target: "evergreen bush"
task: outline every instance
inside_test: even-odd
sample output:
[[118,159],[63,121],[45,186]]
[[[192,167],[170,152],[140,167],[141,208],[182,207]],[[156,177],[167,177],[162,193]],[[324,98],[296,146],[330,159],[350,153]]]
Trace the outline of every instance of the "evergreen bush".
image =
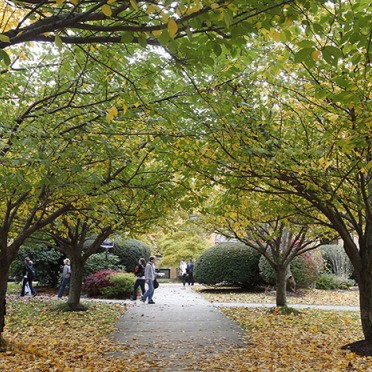
[[151,253],[150,247],[144,243],[138,240],[134,239],[129,239],[124,241],[122,245],[116,244],[115,245],[112,253],[120,258],[119,264],[125,267],[126,271],[133,274],[136,264],[137,266],[139,259],[143,257],[148,263]]
[[83,280],[89,275],[102,270],[116,270],[125,271],[125,267],[119,264],[120,260],[118,256],[110,253],[106,255],[106,253],[97,253],[90,256],[85,263],[84,267],[84,271]]
[[57,287],[59,282],[60,272],[61,266],[63,266],[63,259],[66,257],[60,252],[52,247],[48,247],[42,244],[35,244],[31,245],[27,245],[21,246],[16,259],[12,263],[10,267],[10,276],[15,277],[17,282],[22,282],[22,272],[24,264],[24,258],[29,256],[32,261],[36,272],[36,281],[42,285],[48,285],[52,287]]
[[259,278],[259,272],[258,265],[260,254],[242,243],[222,243],[210,248],[202,253],[196,261],[194,269],[194,276],[197,282],[205,284],[216,284],[223,283],[237,285],[244,287],[251,287],[255,285]]

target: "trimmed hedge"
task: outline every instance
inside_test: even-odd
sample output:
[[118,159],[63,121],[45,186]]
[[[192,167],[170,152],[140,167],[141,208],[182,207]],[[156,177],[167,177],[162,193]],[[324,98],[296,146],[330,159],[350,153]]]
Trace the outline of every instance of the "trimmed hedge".
[[195,263],[194,272],[195,279],[199,283],[212,285],[222,283],[237,285],[243,287],[253,287],[259,279],[259,272],[258,265],[260,254],[242,243],[222,243],[210,248],[201,254]]

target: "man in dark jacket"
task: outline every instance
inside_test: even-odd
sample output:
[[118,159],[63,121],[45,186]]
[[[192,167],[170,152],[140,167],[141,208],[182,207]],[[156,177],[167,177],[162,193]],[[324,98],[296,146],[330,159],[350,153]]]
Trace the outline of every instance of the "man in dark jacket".
[[25,264],[24,264],[22,273],[23,277],[21,296],[25,296],[25,288],[27,284],[32,295],[36,297],[36,292],[32,285],[32,282],[35,278],[35,272],[33,268],[33,264],[29,257],[26,257],[24,261],[25,261]]
[[194,265],[192,258],[190,258],[189,263],[187,265],[187,269],[186,269],[188,276],[188,285],[194,285],[194,279],[193,275]]

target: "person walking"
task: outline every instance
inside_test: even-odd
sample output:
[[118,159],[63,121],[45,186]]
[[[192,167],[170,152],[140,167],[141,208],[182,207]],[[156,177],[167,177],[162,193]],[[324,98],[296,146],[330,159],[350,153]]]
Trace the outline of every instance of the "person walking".
[[141,293],[142,297],[146,292],[145,287],[145,273],[146,261],[144,258],[140,258],[138,264],[135,269],[135,274],[137,278],[134,284],[133,290],[133,294],[131,300],[133,301],[137,300],[137,297],[138,287],[142,288],[141,289]]
[[35,271],[33,267],[33,264],[29,257],[24,258],[24,264],[22,272],[23,279],[22,286],[21,294],[22,298],[25,294],[25,289],[27,284],[28,286],[32,296],[36,296],[36,292],[32,285],[32,282],[35,278]]
[[187,265],[183,258],[182,260],[181,258],[180,265],[180,274],[182,279],[183,287],[184,288],[185,288],[187,273]]
[[188,283],[188,285],[194,285],[194,275],[193,277],[194,264],[192,258],[190,258],[189,263],[187,265]]
[[146,300],[148,300],[148,304],[156,304],[153,300],[154,290],[154,282],[157,276],[162,276],[165,274],[158,273],[156,272],[155,263],[156,258],[155,256],[151,256],[149,261],[146,266],[145,271],[145,281],[148,286],[148,288],[146,292],[142,295],[142,300],[145,304]]
[[65,289],[65,287],[70,285],[71,271],[70,261],[67,257],[64,261],[64,264],[62,277],[62,281],[58,294],[58,298],[61,300]]

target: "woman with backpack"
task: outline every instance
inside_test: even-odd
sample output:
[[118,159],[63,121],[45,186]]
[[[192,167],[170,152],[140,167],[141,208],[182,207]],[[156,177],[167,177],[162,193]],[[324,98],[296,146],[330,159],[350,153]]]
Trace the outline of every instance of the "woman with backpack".
[[140,258],[138,264],[135,269],[135,274],[137,278],[134,284],[133,290],[133,294],[131,300],[133,301],[137,300],[137,296],[138,288],[139,286],[141,289],[141,294],[142,296],[145,292],[145,273],[146,261],[144,258]]

